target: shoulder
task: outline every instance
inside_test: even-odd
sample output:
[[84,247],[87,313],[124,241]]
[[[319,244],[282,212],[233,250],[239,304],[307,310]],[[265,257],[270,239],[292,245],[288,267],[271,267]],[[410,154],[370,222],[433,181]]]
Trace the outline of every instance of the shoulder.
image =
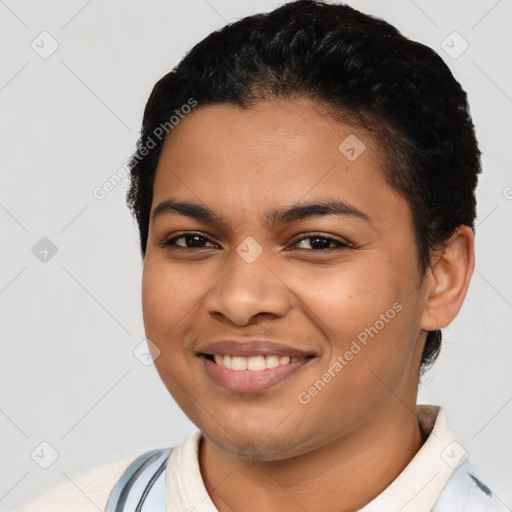
[[96,512],[104,510],[111,490],[124,472],[135,459],[145,452],[141,451],[96,467],[65,480],[32,499],[23,505],[17,512]]
[[478,477],[474,466],[467,460],[462,464],[456,468],[439,498],[433,512],[441,512],[459,510],[466,512],[511,512],[511,510],[493,490]]

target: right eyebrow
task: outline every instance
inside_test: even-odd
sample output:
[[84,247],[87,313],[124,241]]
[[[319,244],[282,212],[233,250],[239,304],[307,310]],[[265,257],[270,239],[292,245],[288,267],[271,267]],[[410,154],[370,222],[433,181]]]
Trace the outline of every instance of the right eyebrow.
[[152,217],[154,219],[159,216],[164,214],[175,213],[197,219],[208,221],[212,223],[225,223],[224,219],[210,208],[201,204],[184,201],[176,201],[169,199],[158,204],[153,210]]

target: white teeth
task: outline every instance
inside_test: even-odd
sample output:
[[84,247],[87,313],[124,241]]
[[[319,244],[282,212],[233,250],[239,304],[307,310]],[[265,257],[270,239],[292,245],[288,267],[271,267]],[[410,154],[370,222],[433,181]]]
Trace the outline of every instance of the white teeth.
[[247,369],[249,370],[256,371],[260,371],[265,369],[266,368],[266,364],[264,356],[254,356],[247,358]]
[[261,371],[267,368],[273,368],[302,360],[300,359],[302,358],[285,356],[269,355],[264,356],[262,355],[248,357],[214,354],[213,357],[217,364],[226,368],[237,370]]
[[238,357],[234,356],[236,357],[232,357],[231,368],[234,370],[246,370],[247,368],[247,358],[243,357]]
[[271,355],[265,357],[266,361],[266,367],[269,368],[273,368],[279,366],[280,362],[280,360],[279,356],[275,356]]

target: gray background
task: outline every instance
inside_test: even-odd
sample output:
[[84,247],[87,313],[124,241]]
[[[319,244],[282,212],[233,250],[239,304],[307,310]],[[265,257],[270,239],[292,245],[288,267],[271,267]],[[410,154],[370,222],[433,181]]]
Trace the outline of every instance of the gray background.
[[[0,399],[1,456],[0,511],[13,510],[34,495],[63,480],[92,467],[140,450],[179,444],[195,430],[164,389],[153,366],[143,364],[143,329],[140,302],[141,267],[136,228],[125,205],[126,179],[99,201],[92,193],[125,163],[135,145],[143,108],[153,84],[178,61],[185,51],[213,30],[246,15],[275,8],[279,1],[190,0],[184,1],[28,1],[0,0],[0,91],[1,154],[0,221],[1,392]],[[408,36],[438,50],[467,91],[483,155],[484,172],[478,190],[477,263],[470,290],[460,315],[446,331],[442,356],[421,384],[420,401],[445,406],[450,428],[457,433],[483,478],[511,508],[512,456],[509,435],[512,423],[512,290],[510,225],[512,220],[511,130],[512,82],[510,61],[512,1],[372,1],[348,2],[364,12],[384,18]],[[55,52],[46,58],[54,40],[59,44]],[[53,256],[51,247],[45,237],[58,249]],[[470,45],[461,55],[465,43],[454,30]]]

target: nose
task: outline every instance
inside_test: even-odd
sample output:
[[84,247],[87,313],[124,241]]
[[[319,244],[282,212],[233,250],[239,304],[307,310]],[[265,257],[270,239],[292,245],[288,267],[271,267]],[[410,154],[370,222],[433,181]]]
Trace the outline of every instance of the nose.
[[286,284],[281,280],[278,274],[271,266],[264,252],[254,261],[250,263],[242,258],[237,252],[233,251],[221,273],[222,277],[208,293],[205,302],[207,310],[210,314],[224,317],[234,324],[241,326],[253,323],[256,316],[266,314],[275,317],[284,317],[290,309],[293,294]]

